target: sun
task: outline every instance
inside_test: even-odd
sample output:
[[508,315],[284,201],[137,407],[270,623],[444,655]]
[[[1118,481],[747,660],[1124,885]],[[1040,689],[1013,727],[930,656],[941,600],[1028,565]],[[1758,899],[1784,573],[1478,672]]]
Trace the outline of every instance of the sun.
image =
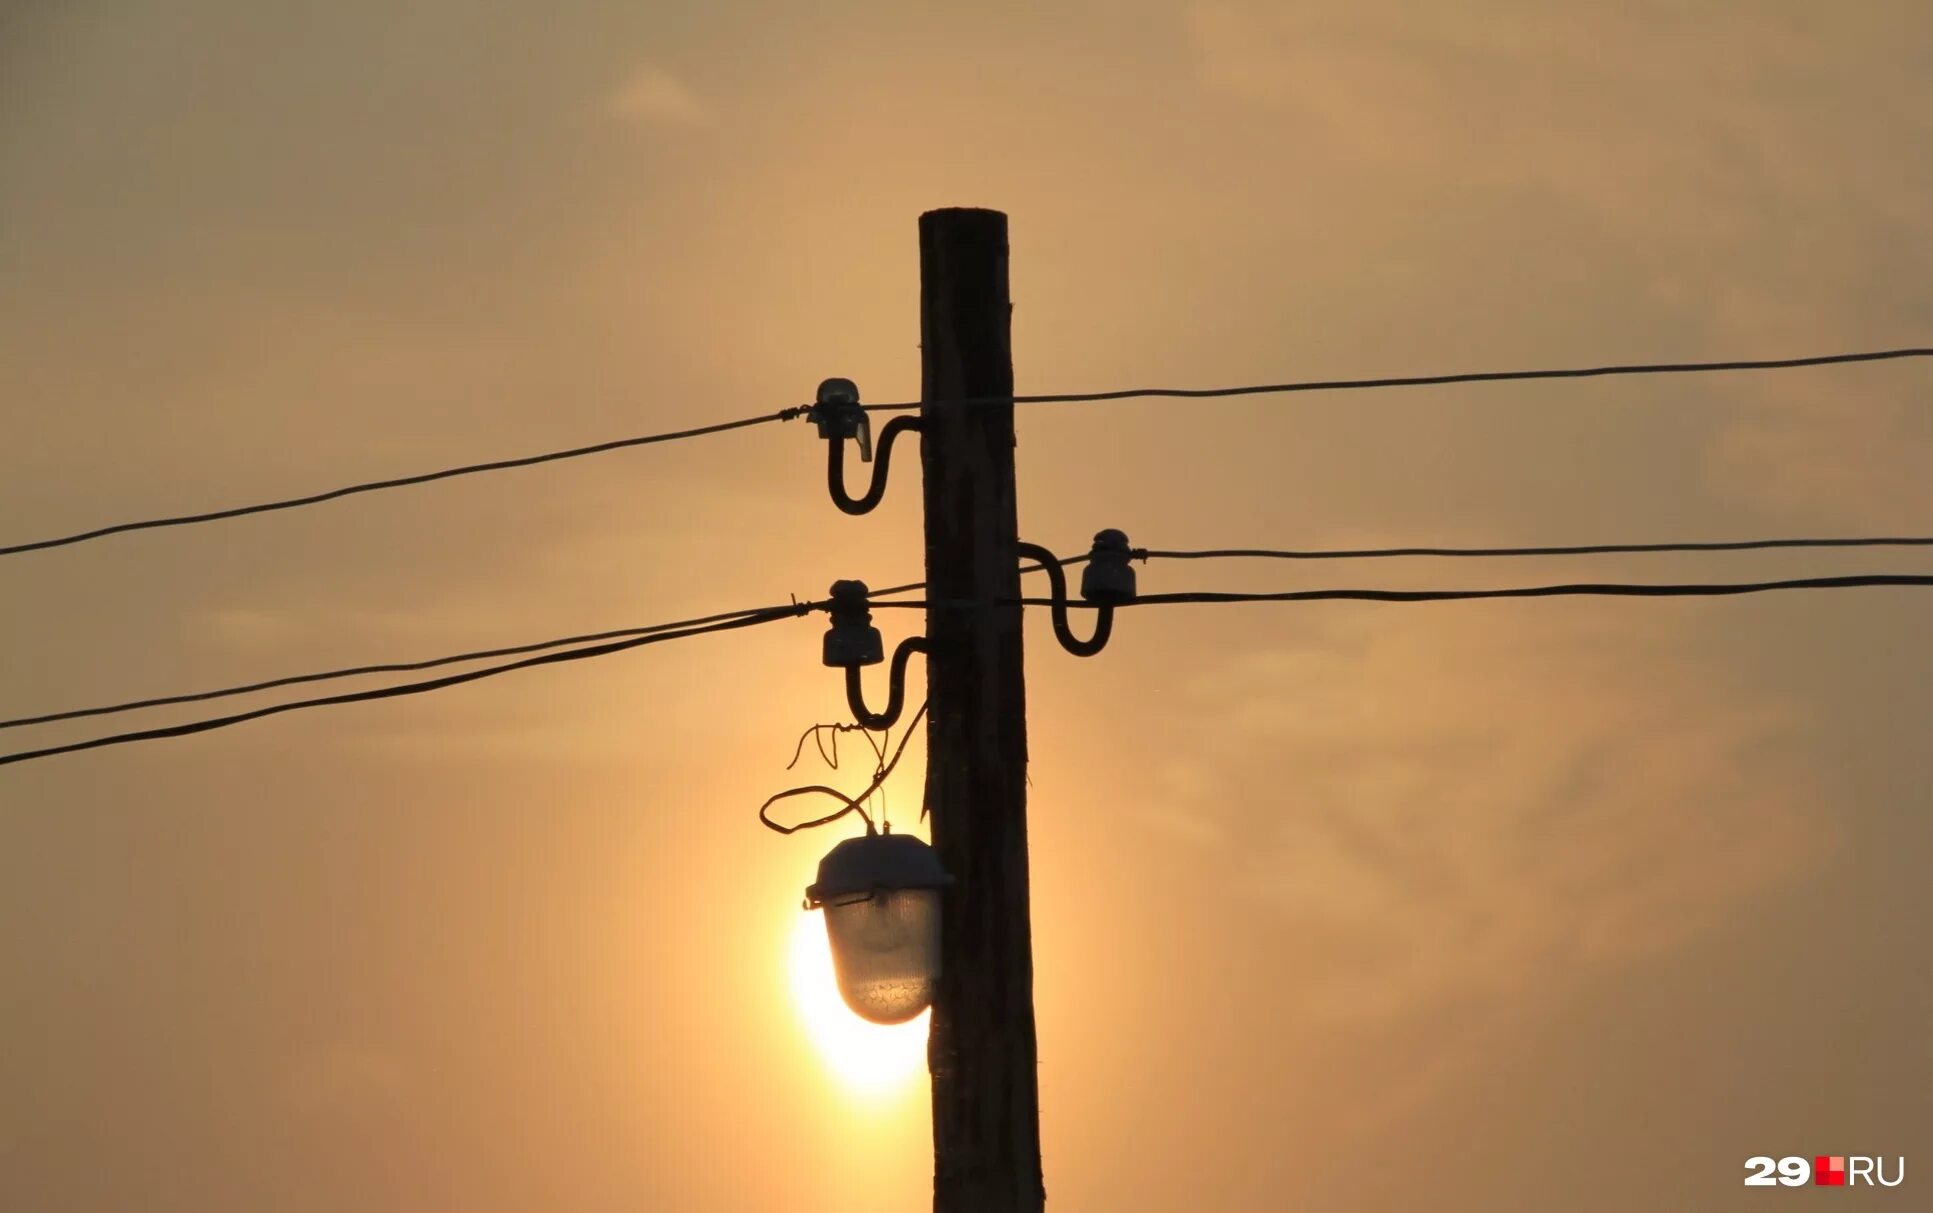
[[830,1069],[854,1093],[881,1097],[905,1090],[924,1069],[930,1010],[905,1023],[885,1026],[868,1023],[848,1009],[839,995],[824,924],[820,913],[800,913],[793,927],[789,949],[790,982],[795,1005],[807,1034]]

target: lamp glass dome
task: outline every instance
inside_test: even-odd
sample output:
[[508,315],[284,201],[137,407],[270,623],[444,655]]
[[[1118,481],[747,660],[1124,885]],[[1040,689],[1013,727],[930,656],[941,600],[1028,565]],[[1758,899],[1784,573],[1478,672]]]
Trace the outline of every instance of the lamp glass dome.
[[909,1021],[932,1002],[938,978],[940,895],[936,888],[880,890],[868,897],[829,902],[823,907],[832,957],[842,999],[857,1014],[873,1023],[894,1024]]
[[876,1023],[891,1024],[909,1021],[933,1000],[939,976],[941,889],[950,882],[931,846],[914,836],[872,832],[869,824],[867,835],[839,842],[820,862],[817,882],[806,890],[806,906],[824,910],[831,955],[842,998],[857,1015]]

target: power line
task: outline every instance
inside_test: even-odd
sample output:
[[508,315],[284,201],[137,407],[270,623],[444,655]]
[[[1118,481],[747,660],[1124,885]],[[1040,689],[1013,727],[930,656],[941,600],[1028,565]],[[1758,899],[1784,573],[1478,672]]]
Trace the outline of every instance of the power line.
[[736,611],[644,627],[618,629],[413,661],[373,664],[293,675],[205,691],[176,694],[4,720],[0,720],[0,730],[236,696],[300,684],[384,673],[406,672],[622,638],[682,630],[716,622],[776,611],[792,611],[793,607],[770,607]]
[[113,745],[191,735],[296,710],[409,696],[533,667],[608,655],[646,645],[711,633],[744,628],[806,614],[824,604],[803,603],[792,606],[771,608],[705,625],[656,633],[593,646],[543,654],[513,662],[419,682],[278,704],[252,711],[153,729],[106,736],[62,745],[0,755],[0,766]]
[[208,512],[119,523],[69,535],[0,547],[0,557],[77,544],[122,533],[203,523],[308,506],[359,494],[415,485],[472,474],[525,467],[629,448],[692,438],[793,418],[805,412],[804,405],[769,414],[681,430],[628,438],[540,454],[448,468],[432,472],[355,484],[313,494]]
[[[1290,560],[1414,557],[1524,557],[1593,554],[1698,552],[1820,548],[1911,547],[1933,547],[1933,537],[1902,536],[1898,537],[1846,537],[1592,544],[1586,545],[1502,547],[1401,547],[1354,549],[1282,549],[1236,548],[1183,550],[1135,548],[1131,553],[1135,560],[1275,559]],[[869,590],[869,599],[926,589],[924,581]],[[1088,562],[1092,555],[1083,553],[1059,560],[1063,568]],[[1039,564],[1023,564],[1021,574],[1042,571]],[[915,605],[904,603],[875,603],[879,605]]]
[[[641,627],[617,629],[410,661],[370,664],[292,675],[201,691],[174,694],[0,720],[0,729],[18,728],[238,696],[295,685],[386,673],[407,672],[615,639],[685,629],[724,620],[773,611],[797,610],[795,606],[748,609]],[[873,596],[923,590],[924,581],[869,591]],[[1062,565],[1078,564],[1090,559],[1086,553],[1063,560]],[[1041,571],[1039,564],[1023,566],[1022,574]]]
[[[1571,596],[1676,597],[1727,596],[1787,590],[1933,586],[1933,575],[1872,574],[1745,583],[1674,584],[1584,583],[1478,590],[1397,590],[1363,589],[1309,590],[1266,593],[1195,592],[1143,595],[1124,606],[1347,600],[1413,603],[1440,601]],[[249,712],[33,750],[0,755],[2,765],[119,744],[191,735],[294,710],[414,695],[527,668],[601,656],[664,641],[759,625],[827,608],[828,602],[809,602],[739,614],[709,624],[639,636],[593,646],[543,654],[510,663],[421,682],[274,705]],[[976,601],[872,601],[873,608],[938,609],[970,609],[985,605]],[[1009,605],[1054,606],[1054,599],[1021,598]],[[1085,607],[1095,604],[1072,602],[1065,605]]]
[[[1687,363],[1628,364],[1578,368],[1460,373],[1376,378],[1304,381],[1216,388],[1137,388],[1098,392],[982,397],[946,402],[951,405],[1032,404],[1109,401],[1136,398],[1209,398],[1269,394],[1444,385],[1467,383],[1587,378],[1638,375],[1787,369],[1933,356],[1933,348],[1913,347],[1886,350],[1777,359]],[[903,411],[924,407],[919,401],[863,405],[870,411]]]
[[[292,675],[209,690],[168,695],[0,720],[0,729],[17,728],[232,697],[296,685],[377,674],[405,672],[697,627],[710,623],[797,607],[768,607],[734,611],[649,626],[616,629],[418,660],[372,664]],[[1933,537],[1845,537],[1674,543],[1612,544],[1506,548],[1258,549],[1241,548],[1188,550],[1135,549],[1134,556],[1144,559],[1187,560],[1248,558],[1302,560],[1365,557],[1505,557],[1641,552],[1697,552],[1783,548],[1841,548],[1883,546],[1933,546]],[[869,591],[869,599],[925,589],[926,582],[912,582]],[[1059,561],[1064,568],[1091,560],[1086,552]],[[1042,571],[1039,564],[1023,564],[1022,575]],[[911,604],[876,602],[883,606]]]
[[[925,589],[927,584],[925,581],[868,590],[868,600],[876,599],[883,596]],[[1064,558],[1059,559],[1059,563],[1063,568],[1089,562],[1092,558],[1091,553],[1081,553]],[[1021,564],[1019,571],[1022,576],[1043,571],[1043,566],[1038,564]],[[1137,551],[1137,555],[1144,556],[1153,554]]]
[[[1097,392],[969,398],[942,403],[963,406],[1005,403],[1025,404],[1110,401],[1134,398],[1198,398],[1530,380],[1567,379],[1629,375],[1787,369],[1933,356],[1933,348],[1917,347],[1783,359],[1690,363],[1633,364],[1577,368],[1462,373],[1364,379],[1321,380],[1211,388],[1136,388]],[[63,536],[0,547],[0,557],[78,544],[123,533],[203,523],[308,506],[353,495],[420,484],[472,474],[524,467],[629,448],[692,438],[808,415],[812,406],[794,406],[772,413],[682,430],[628,438],[541,454],[459,466],[426,473],[350,485],[323,492],[208,512],[124,522]],[[922,408],[919,401],[864,405],[870,411],[901,411]]]
[[[292,675],[207,690],[167,695],[0,720],[0,729],[26,727],[238,696],[296,685],[379,674],[414,671],[493,658],[556,649],[614,639],[675,631],[772,611],[800,611],[800,604],[784,607],[754,608],[647,626],[609,630],[418,660],[370,664]],[[873,596],[923,590],[924,581],[870,591]],[[1064,566],[1088,561],[1086,553],[1061,561]],[[1022,574],[1041,571],[1037,564],[1022,567]]]
[[[1266,592],[1195,592],[1139,595],[1130,602],[1111,604],[1122,608],[1142,606],[1340,600],[1395,602],[1420,602],[1573,596],[1658,597],[1728,596],[1788,590],[1923,586],[1933,586],[1933,575],[1870,574],[1746,583],[1667,584],[1583,583],[1476,590],[1417,590],[1349,589]],[[872,608],[973,609],[985,604],[970,600],[897,600],[870,602]],[[1055,599],[1025,597],[1006,601],[1003,605],[1054,606]],[[1093,608],[1098,604],[1070,600],[1068,607]]]
[[1933,546],[1933,537],[1847,537],[1678,542],[1626,543],[1532,547],[1401,547],[1362,549],[1269,549],[1237,548],[1176,551],[1151,549],[1135,554],[1149,558],[1185,560],[1204,559],[1271,559],[1302,560],[1397,557],[1510,557],[1626,553],[1702,552],[1810,548],[1854,548],[1892,546]]
[[1581,583],[1479,590],[1368,590],[1362,589],[1295,591],[1253,594],[1210,592],[1145,595],[1126,605],[1151,605],[1285,601],[1346,600],[1397,602],[1418,602],[1575,596],[1654,597],[1695,597],[1728,596],[1793,590],[1923,586],[1933,586],[1933,575],[1897,574],[1869,574],[1742,583],[1669,584]]

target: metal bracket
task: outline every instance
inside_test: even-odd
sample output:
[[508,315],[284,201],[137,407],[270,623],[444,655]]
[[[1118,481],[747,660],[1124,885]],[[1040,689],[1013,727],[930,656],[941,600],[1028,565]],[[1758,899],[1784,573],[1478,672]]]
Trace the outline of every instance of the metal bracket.
[[880,503],[886,486],[893,444],[901,434],[920,431],[922,427],[918,418],[903,417],[892,420],[881,431],[878,447],[878,460],[864,495],[855,498],[846,490],[844,470],[846,440],[857,441],[861,462],[873,463],[874,450],[869,415],[860,402],[858,388],[848,379],[827,379],[819,385],[814,406],[807,410],[821,437],[828,441],[828,490],[839,510],[853,516],[868,513]]
[[1132,552],[1125,533],[1111,528],[1097,533],[1082,580],[1082,598],[1097,607],[1095,632],[1085,641],[1075,637],[1069,624],[1067,585],[1062,563],[1049,549],[1023,541],[1015,546],[1018,554],[1038,563],[1048,574],[1051,590],[1051,617],[1056,638],[1066,651],[1080,657],[1095,656],[1110,640],[1115,606],[1132,601],[1136,594],[1135,574],[1129,562]]

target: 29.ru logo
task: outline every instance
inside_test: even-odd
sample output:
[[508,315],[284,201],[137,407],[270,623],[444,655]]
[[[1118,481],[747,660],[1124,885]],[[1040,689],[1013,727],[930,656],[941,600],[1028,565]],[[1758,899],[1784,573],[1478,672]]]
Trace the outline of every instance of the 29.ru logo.
[[1889,1161],[1895,1164],[1889,1177],[1887,1159],[1867,1156],[1816,1156],[1811,1160],[1796,1155],[1775,1160],[1767,1156],[1754,1156],[1746,1160],[1745,1167],[1749,1173],[1744,1180],[1745,1186],[1804,1186],[1810,1183],[1819,1186],[1856,1186],[1862,1183],[1893,1187],[1904,1181],[1904,1158],[1899,1156]]

